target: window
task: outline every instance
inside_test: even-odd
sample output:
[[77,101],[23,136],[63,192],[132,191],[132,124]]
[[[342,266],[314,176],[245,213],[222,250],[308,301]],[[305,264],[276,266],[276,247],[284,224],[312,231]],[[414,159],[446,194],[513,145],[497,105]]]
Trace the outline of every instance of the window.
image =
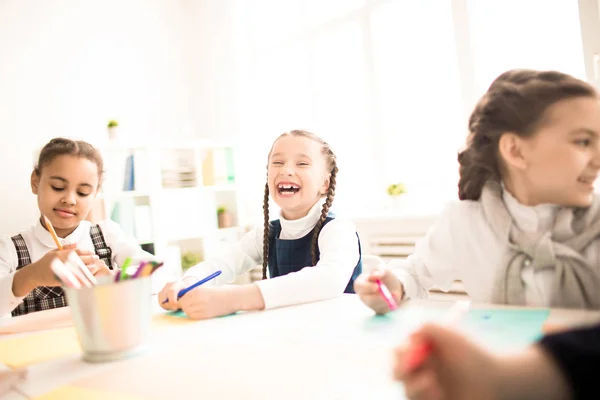
[[483,93],[495,77],[504,71],[515,68],[554,69],[585,79],[584,63],[577,1],[569,0],[556,0],[552,1],[538,0],[468,0],[468,9],[471,43],[475,68],[475,78],[477,91]]
[[250,50],[248,83],[242,123],[259,152],[265,154],[274,137],[284,131],[298,128],[312,130],[329,142],[337,153],[340,169],[336,205],[356,215],[365,210],[384,207],[387,199],[385,187],[399,181],[408,185],[411,211],[436,212],[449,199],[456,198],[458,173],[456,155],[467,134],[467,114],[495,77],[507,69],[518,68],[557,69],[581,77],[585,74],[577,1],[566,0],[356,0],[254,0],[242,3]]

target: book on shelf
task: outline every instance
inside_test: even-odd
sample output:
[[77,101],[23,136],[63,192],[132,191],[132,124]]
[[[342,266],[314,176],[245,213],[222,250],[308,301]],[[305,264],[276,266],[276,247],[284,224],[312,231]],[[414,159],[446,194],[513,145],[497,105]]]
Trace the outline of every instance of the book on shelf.
[[123,191],[131,191],[135,190],[135,169],[134,154],[130,154],[126,159],[124,178]]
[[129,235],[134,237],[142,242],[153,242],[153,229],[151,210],[150,205],[136,205],[133,198],[123,198],[115,203],[110,218],[112,220],[118,223],[123,231]]
[[177,188],[196,187],[197,185],[196,173],[195,169],[188,167],[181,167],[177,169],[167,170],[163,169],[161,173],[162,183],[163,188]]
[[231,184],[235,182],[233,151],[231,148],[224,147],[224,148],[208,149],[202,163],[203,181],[204,186],[211,186],[225,184]]

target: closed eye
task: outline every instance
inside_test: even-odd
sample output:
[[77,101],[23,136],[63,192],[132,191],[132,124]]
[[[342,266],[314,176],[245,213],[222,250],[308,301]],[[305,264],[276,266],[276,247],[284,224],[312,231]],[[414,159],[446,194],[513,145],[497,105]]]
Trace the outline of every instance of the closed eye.
[[84,193],[78,192],[77,194],[82,197],[86,197],[90,195],[90,193]]
[[591,139],[583,139],[575,141],[575,144],[582,147],[589,147],[591,144]]
[[64,190],[64,188],[56,187],[52,185],[51,184],[51,188],[55,191],[60,192]]
[[303,166],[308,166],[309,164],[305,162],[300,162],[296,165]]
[[283,162],[279,161],[274,161],[273,160],[272,165],[283,165]]

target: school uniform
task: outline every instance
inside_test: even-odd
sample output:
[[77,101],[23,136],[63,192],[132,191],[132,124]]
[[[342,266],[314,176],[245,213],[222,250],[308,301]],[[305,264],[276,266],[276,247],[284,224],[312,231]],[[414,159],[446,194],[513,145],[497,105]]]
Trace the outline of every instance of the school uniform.
[[[282,215],[278,220],[272,221],[269,234],[269,246],[268,269],[270,279],[255,282],[262,293],[266,309],[333,298],[345,293],[353,293],[353,281],[362,271],[360,243],[354,224],[350,221],[329,215],[318,236],[318,260],[315,266],[311,260],[310,247],[314,228],[321,214],[324,199],[319,201],[311,208],[306,216],[297,220],[286,220]],[[240,275],[263,263],[263,240],[264,228],[258,228],[248,232],[235,246],[220,249],[218,257],[201,263],[189,269],[184,276],[201,279],[217,270],[223,270],[222,274],[212,281],[211,285],[221,285],[233,282]]]
[[597,367],[600,362],[600,325],[597,325],[549,335],[541,339],[540,345],[553,359],[557,364],[567,381],[572,391],[573,399],[596,399],[600,398],[600,387],[598,384],[598,378]]
[[[14,274],[17,270],[37,261],[50,251],[56,249],[56,245],[53,240],[51,235],[39,221],[29,229],[16,235],[7,235],[0,239],[0,317],[9,315],[16,316],[43,310],[67,306],[65,295],[61,287],[37,287],[25,297],[15,297],[12,290]],[[134,238],[127,235],[115,222],[109,220],[96,224],[92,224],[88,221],[82,221],[76,229],[65,238],[58,238],[62,245],[76,244],[79,250],[92,251],[96,254],[112,269],[121,264],[129,257],[137,259],[153,259],[152,255],[142,250]]]
[[[545,307],[556,306],[570,307],[574,304],[561,304],[557,288],[561,275],[555,268],[557,264],[556,251],[564,249],[561,243],[554,243],[559,235],[555,231],[558,220],[573,212],[573,208],[545,204],[532,207],[523,205],[499,184],[495,190],[506,215],[501,218],[493,215],[497,208],[486,209],[483,201],[456,201],[448,205],[423,239],[417,241],[415,252],[405,260],[393,261],[390,265],[404,286],[405,298],[426,298],[429,289],[435,286],[447,291],[454,280],[461,279],[472,301],[498,303],[494,295],[499,286],[509,281],[517,284],[510,293],[521,297],[518,301],[505,303]],[[591,239],[580,252],[567,249],[584,264],[591,279],[582,281],[598,281],[600,269],[600,241],[591,235]],[[494,225],[493,218],[510,221],[510,230],[518,230],[521,235],[528,235],[539,239],[533,249],[522,250],[514,243],[509,243],[509,231],[502,235]],[[503,264],[507,249],[526,254],[520,259],[521,265],[511,264],[509,271]],[[586,301],[596,301],[592,290]],[[569,287],[571,293],[577,295],[577,288]],[[577,283],[578,279],[573,279],[571,283]]]

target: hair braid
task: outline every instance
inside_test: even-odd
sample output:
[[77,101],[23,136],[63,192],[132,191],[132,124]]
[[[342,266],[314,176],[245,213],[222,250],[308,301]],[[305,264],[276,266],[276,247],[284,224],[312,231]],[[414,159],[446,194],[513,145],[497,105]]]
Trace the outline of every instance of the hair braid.
[[327,217],[335,195],[336,177],[338,170],[336,163],[335,158],[332,159],[333,166],[330,175],[330,181],[328,190],[326,196],[326,200],[323,206],[319,220],[315,226],[313,235],[311,243],[311,256],[313,265],[317,264],[317,257],[318,237],[320,232]]
[[265,184],[263,207],[264,215],[264,223],[263,246],[263,252],[262,275],[262,279],[266,279],[267,277],[268,256],[269,252],[269,229],[270,225],[269,216],[269,190],[268,183]]

